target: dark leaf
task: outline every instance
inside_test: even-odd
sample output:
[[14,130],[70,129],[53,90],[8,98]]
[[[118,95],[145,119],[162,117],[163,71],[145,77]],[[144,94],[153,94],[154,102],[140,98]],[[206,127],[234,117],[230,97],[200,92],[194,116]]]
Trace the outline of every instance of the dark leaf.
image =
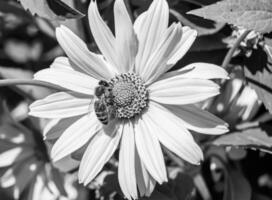
[[174,193],[178,200],[183,200],[190,199],[191,194],[194,188],[194,183],[192,177],[184,173],[179,173],[175,179],[173,181],[173,185],[172,187],[174,191]]
[[52,177],[51,177],[53,180],[55,184],[55,185],[60,193],[61,195],[66,197],[67,195],[67,193],[64,187],[64,176],[65,175],[61,174],[61,172],[54,168],[52,168],[51,173],[52,173]]
[[229,165],[231,164],[226,160],[216,153],[212,154],[210,154],[210,158],[213,165],[214,164],[216,168],[213,168],[211,172],[213,176],[213,180],[216,185],[215,188],[216,186],[220,186],[222,187],[217,187],[222,189],[223,193],[223,200],[251,200],[252,192],[252,190],[248,180],[245,177],[241,171],[233,165]]
[[236,132],[222,136],[217,139],[213,142],[214,145],[225,146],[241,147],[245,148],[258,149],[267,152],[271,153],[272,149],[272,137],[268,134],[272,134],[272,127],[267,125],[262,125],[261,127],[255,128],[250,129],[239,132]]
[[19,0],[22,5],[25,9],[30,11],[33,15],[38,15],[38,16],[52,20],[60,20],[78,18],[85,16],[82,13],[75,9],[67,5],[67,4],[60,0],[38,0],[40,1],[34,0]]
[[262,48],[258,48],[257,50],[253,50],[251,55],[250,57],[245,59],[245,73],[246,79],[251,87],[255,90],[260,100],[264,103],[265,107],[269,110],[270,114],[272,111],[272,100],[271,102],[272,96],[272,60]]
[[219,22],[222,22],[236,25],[237,26],[241,26],[247,29],[252,30],[258,31],[263,33],[267,33],[272,31],[272,5],[271,0],[224,0],[214,4],[210,5],[202,8],[193,10],[188,13],[192,14]]
[[251,198],[251,188],[249,183],[242,173],[235,169],[231,168],[232,169],[229,169],[226,175],[226,180],[227,178],[225,185],[224,200],[250,200]]
[[258,193],[253,193],[253,195],[252,199],[257,200],[271,200],[271,198],[262,194]]
[[206,35],[210,35],[216,33],[224,27],[225,23],[219,23],[209,20],[204,19],[199,17],[188,15],[185,13],[189,10],[184,8],[186,8],[187,7],[183,8],[179,8],[171,9],[170,12],[173,16],[181,22],[181,24],[188,26],[196,30],[197,30],[199,36]]
[[197,52],[206,51],[211,51],[218,50],[227,49],[227,44],[223,41],[225,37],[223,34],[221,34],[217,33],[219,34],[208,35],[197,37],[195,41],[190,49],[190,51],[199,51]]
[[145,197],[138,199],[141,200],[179,200],[174,197],[175,196],[170,196],[170,194],[168,193],[163,193],[157,190],[154,190],[151,196],[149,197]]

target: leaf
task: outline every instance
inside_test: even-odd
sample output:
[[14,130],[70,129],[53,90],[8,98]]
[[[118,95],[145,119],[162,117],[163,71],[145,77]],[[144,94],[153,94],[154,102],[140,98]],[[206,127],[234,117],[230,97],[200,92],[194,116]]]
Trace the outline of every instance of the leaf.
[[263,33],[267,33],[272,31],[272,5],[271,0],[224,0],[217,3],[198,9],[193,10],[188,13],[199,16],[204,18],[213,20],[219,22],[223,22],[236,25],[237,26],[241,26],[245,28],[250,30],[254,30]]
[[212,167],[210,172],[215,186],[221,188],[220,185],[224,184],[223,196],[222,200],[250,200],[252,196],[252,191],[251,186],[249,182],[240,170],[236,166],[231,164],[226,160],[225,161],[225,156],[221,157],[220,155],[215,152],[215,153],[209,155],[210,161],[210,166],[212,163],[215,167],[216,168]]
[[272,126],[266,125],[262,125],[261,127],[245,130],[241,132],[236,132],[222,136],[217,139],[213,142],[214,145],[223,146],[227,146],[240,147],[247,148],[256,149],[270,153],[272,153],[272,137],[268,134],[272,132]]
[[192,177],[187,174],[183,173],[179,173],[176,178],[172,181],[172,187],[174,191],[174,193],[178,200],[183,200],[190,199],[192,193],[194,188],[194,183]]
[[84,16],[81,12],[69,6],[65,3],[60,0],[19,0],[22,5],[24,9],[29,10],[31,14],[35,15],[52,20],[62,20],[67,19],[80,18]]
[[179,167],[169,167],[168,170],[169,174],[169,178],[168,182],[161,185],[157,184],[154,191],[151,195],[150,198],[141,198],[144,199],[163,199],[168,200],[166,199],[173,200],[182,200],[191,199],[193,191],[195,188],[194,182],[192,176],[188,175],[188,174],[183,172]]
[[225,191],[223,200],[250,200],[251,198],[251,189],[250,185],[248,181],[243,175],[241,172],[236,169],[230,168],[228,171],[226,175],[227,179],[225,185]]
[[[164,190],[162,191],[157,190],[159,189],[155,189],[152,193],[150,197],[142,197],[138,199],[141,200],[178,200],[173,194],[167,186],[163,185],[164,186],[161,186],[160,190]],[[161,187],[165,186],[164,187],[164,188]]]
[[50,175],[53,177],[51,177],[54,182],[54,183],[61,195],[62,196],[68,197],[67,196],[68,194],[67,193],[64,186],[64,174],[57,170],[58,169],[52,168],[51,171],[52,174]]
[[204,51],[211,51],[218,50],[227,49],[227,45],[224,41],[225,37],[223,34],[216,33],[218,34],[200,36],[199,38],[198,36],[190,49],[190,51],[195,51],[199,52]]
[[272,59],[271,57],[267,55],[266,51],[259,47],[256,51],[254,48],[250,57],[245,59],[244,64],[245,62],[245,75],[246,79],[251,87],[255,90],[260,100],[264,103],[265,107],[269,110],[270,113],[272,113],[272,100],[271,102],[272,96]]
[[219,31],[225,26],[225,23],[217,23],[213,21],[204,19],[199,17],[188,15],[185,13],[189,10],[185,6],[181,4],[179,8],[171,9],[170,8],[170,13],[178,20],[182,23],[181,24],[188,26],[198,31],[198,36],[209,35],[211,35],[218,32]]

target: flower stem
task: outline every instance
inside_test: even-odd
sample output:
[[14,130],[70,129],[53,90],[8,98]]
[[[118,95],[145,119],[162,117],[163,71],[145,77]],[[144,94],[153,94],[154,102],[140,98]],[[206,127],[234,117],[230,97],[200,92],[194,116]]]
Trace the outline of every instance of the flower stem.
[[46,82],[35,80],[19,79],[3,79],[1,80],[0,81],[0,87],[6,86],[23,85],[32,85],[44,87],[51,89],[63,91],[68,91],[68,90],[62,87]]
[[222,64],[222,68],[226,69],[232,58],[234,53],[235,53],[235,51],[239,46],[240,44],[246,37],[250,32],[250,30],[246,30],[235,42],[233,46],[230,48],[225,57]]

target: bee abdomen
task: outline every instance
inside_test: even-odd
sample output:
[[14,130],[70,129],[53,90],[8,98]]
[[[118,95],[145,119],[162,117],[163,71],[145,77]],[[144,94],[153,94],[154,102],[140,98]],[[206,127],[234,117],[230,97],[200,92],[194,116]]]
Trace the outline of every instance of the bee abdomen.
[[108,123],[108,113],[106,112],[101,112],[97,111],[95,112],[97,117],[101,123],[106,124]]

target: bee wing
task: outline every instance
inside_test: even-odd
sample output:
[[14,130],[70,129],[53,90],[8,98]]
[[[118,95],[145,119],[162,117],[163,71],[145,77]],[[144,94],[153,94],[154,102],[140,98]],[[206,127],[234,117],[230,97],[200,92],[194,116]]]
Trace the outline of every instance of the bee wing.
[[88,108],[89,113],[91,113],[94,109],[95,106],[94,105],[96,101],[96,100],[95,96],[94,98],[91,98]]

